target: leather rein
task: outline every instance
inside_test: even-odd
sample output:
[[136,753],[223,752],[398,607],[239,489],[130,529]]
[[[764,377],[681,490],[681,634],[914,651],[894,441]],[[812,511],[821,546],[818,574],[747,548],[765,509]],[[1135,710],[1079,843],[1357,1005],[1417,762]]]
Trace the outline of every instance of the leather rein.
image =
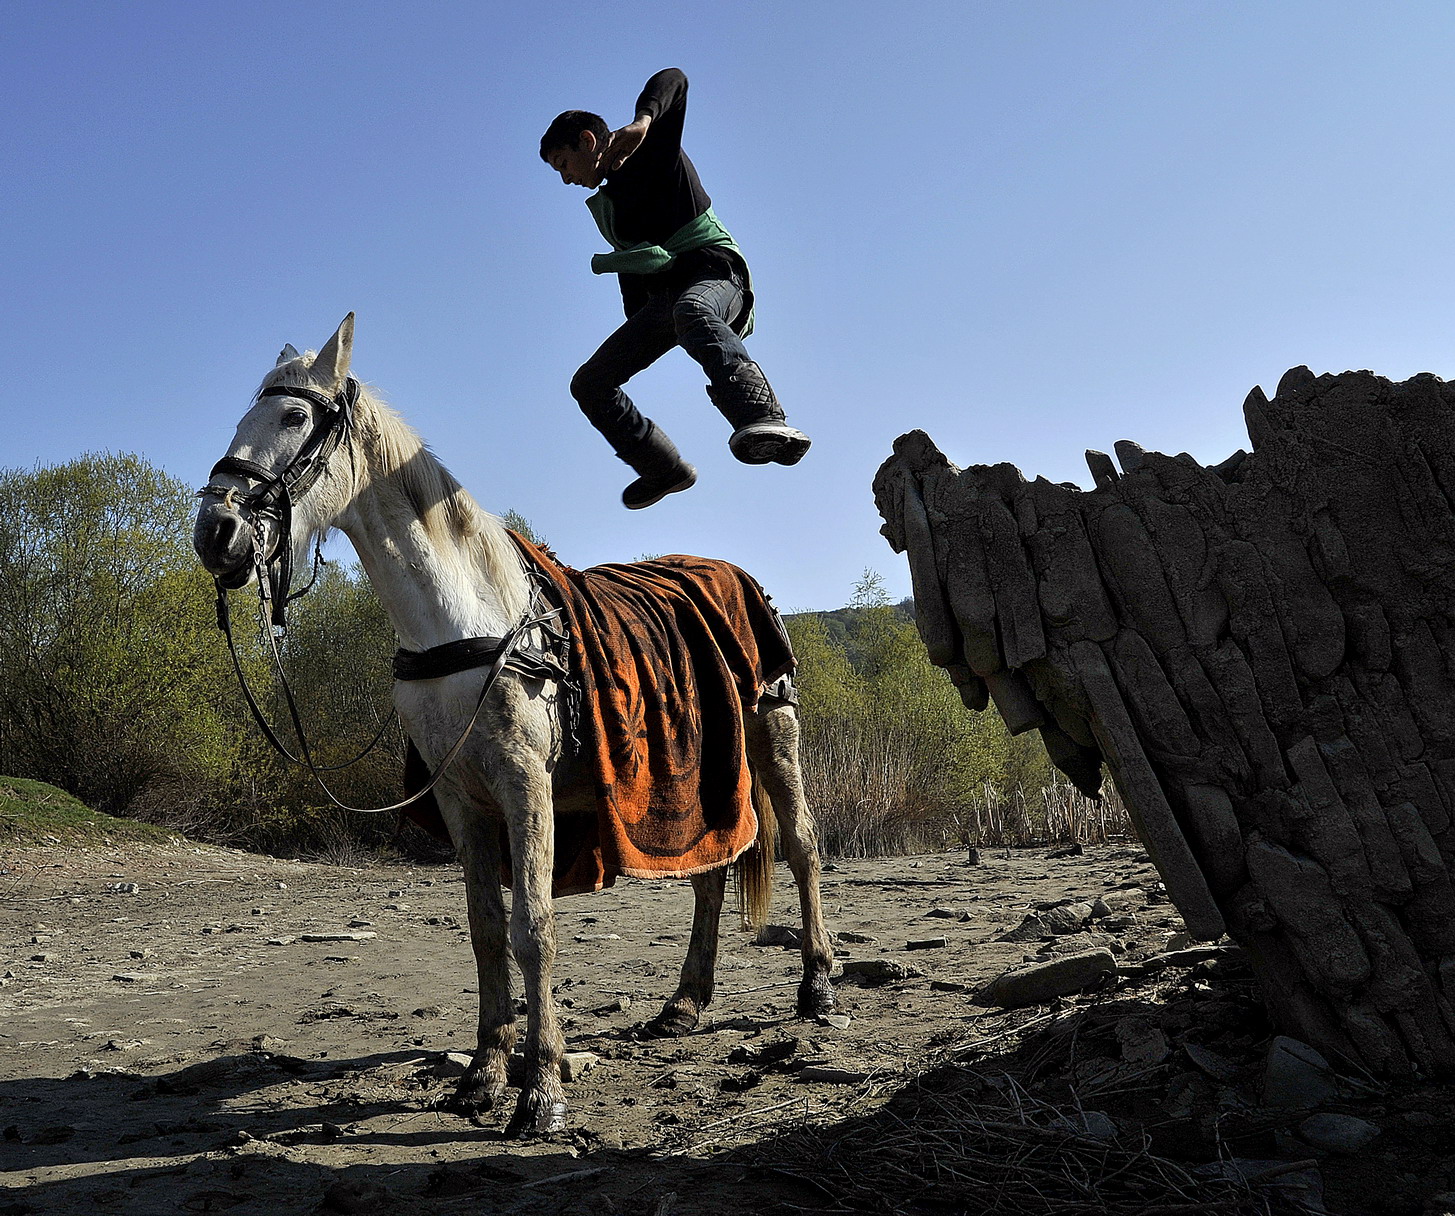
[[[481,666],[488,669],[470,719],[422,788],[403,800],[384,807],[358,808],[339,800],[321,775],[353,766],[374,750],[398,714],[392,712],[365,749],[341,764],[322,766],[315,763],[293,691],[284,669],[278,643],[286,628],[286,607],[313,587],[321,560],[321,540],[315,545],[314,577],[300,591],[291,592],[293,502],[315,484],[340,446],[351,438],[354,408],[360,391],[359,382],[350,376],[332,398],[309,387],[278,385],[262,389],[257,398],[280,396],[306,400],[322,409],[321,421],[280,473],[243,458],[226,456],[215,464],[200,495],[239,501],[252,512],[252,558],[258,581],[260,619],[266,617],[265,633],[299,748],[296,756],[269,724],[243,670],[233,635],[227,591],[215,576],[217,624],[226,639],[232,663],[251,715],[270,744],[286,759],[307,769],[315,782],[337,808],[360,813],[398,812],[427,796],[462,751],[479,718],[488,695],[507,666],[532,679],[565,681],[569,674],[566,665],[544,648],[527,645],[525,635],[537,626],[564,647],[568,635],[550,626],[564,618],[563,608],[548,606],[540,577],[533,578],[531,600],[521,619],[502,637],[465,638],[420,652],[399,649],[392,660],[396,680],[432,680]],[[273,518],[280,529],[274,556],[264,556],[262,517]],[[243,477],[257,484],[246,490],[212,484],[219,472]]]

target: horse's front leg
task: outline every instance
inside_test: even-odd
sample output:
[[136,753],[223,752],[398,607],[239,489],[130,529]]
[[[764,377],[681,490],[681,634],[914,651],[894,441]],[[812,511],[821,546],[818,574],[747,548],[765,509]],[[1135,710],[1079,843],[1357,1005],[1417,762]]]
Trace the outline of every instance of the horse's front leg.
[[695,896],[694,917],[688,949],[677,990],[658,1015],[646,1024],[646,1032],[653,1036],[672,1037],[685,1035],[694,1029],[713,996],[721,910],[723,905],[727,868],[724,867],[691,877]]
[[565,1128],[566,1103],[560,1075],[564,1045],[551,990],[551,971],[557,949],[552,896],[552,871],[554,851],[554,820],[548,773],[538,757],[527,752],[507,759],[498,793],[507,816],[512,864],[512,907],[509,930],[513,954],[524,979],[527,1021],[524,1051],[525,1076],[515,1113],[507,1128],[507,1136],[550,1135]]
[[472,1119],[497,1108],[506,1090],[508,1061],[516,1039],[515,1016],[510,990],[505,911],[500,882],[500,822],[476,809],[459,809],[440,799],[464,872],[468,918],[478,977],[479,1009],[476,1052],[445,1108]]

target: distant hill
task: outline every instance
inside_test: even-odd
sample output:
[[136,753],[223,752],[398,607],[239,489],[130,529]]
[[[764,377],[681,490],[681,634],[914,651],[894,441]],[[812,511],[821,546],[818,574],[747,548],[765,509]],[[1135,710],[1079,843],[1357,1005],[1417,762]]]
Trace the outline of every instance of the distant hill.
[[[839,647],[852,651],[858,633],[862,623],[871,609],[860,607],[847,606],[834,610],[784,614],[786,620],[817,618],[822,621],[830,640]],[[891,606],[899,619],[910,622],[915,619],[913,597],[907,597]]]

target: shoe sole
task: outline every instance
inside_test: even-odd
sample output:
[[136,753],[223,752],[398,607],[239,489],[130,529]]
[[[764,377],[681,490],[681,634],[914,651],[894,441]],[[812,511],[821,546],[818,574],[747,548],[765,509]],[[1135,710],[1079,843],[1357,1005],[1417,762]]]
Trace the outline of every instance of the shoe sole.
[[811,440],[804,434],[797,437],[771,433],[746,439],[733,449],[733,455],[742,463],[759,465],[770,463],[791,466],[799,462],[811,446]]
[[656,504],[668,495],[688,489],[695,485],[697,478],[696,472],[693,468],[688,475],[677,483],[663,489],[653,497],[647,500],[636,502],[628,502],[624,495],[622,501],[624,506],[630,510],[641,510]]

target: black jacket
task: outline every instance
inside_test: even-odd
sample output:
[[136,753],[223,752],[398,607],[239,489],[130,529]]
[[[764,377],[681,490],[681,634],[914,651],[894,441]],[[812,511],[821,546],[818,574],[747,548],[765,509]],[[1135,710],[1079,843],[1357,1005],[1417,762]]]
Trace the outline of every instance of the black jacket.
[[[621,167],[607,176],[600,189],[612,199],[616,232],[622,240],[662,242],[711,207],[711,200],[701,183],[695,168],[681,146],[688,86],[686,75],[674,67],[657,72],[648,80],[636,102],[636,114],[648,113],[652,120],[642,144]],[[654,275],[618,275],[626,315],[633,315],[653,291],[680,290],[695,281],[745,275],[746,268],[736,255],[723,249],[707,248],[679,256],[669,268]]]

